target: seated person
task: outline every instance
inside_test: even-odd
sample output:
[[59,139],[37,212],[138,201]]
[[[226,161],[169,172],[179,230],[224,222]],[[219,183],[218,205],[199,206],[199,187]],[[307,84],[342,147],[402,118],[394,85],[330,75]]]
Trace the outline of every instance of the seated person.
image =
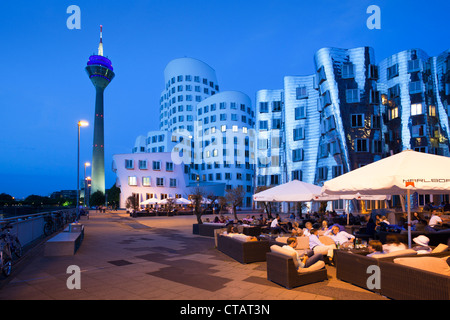
[[385,253],[389,253],[402,250],[406,250],[407,248],[407,246],[403,243],[400,242],[397,235],[393,234],[390,234],[386,236],[386,244],[383,245],[383,250]]
[[353,243],[353,239],[356,237],[350,234],[345,231],[340,231],[339,227],[337,226],[333,226],[330,233],[328,235],[336,244],[337,245],[345,247]]
[[225,234],[229,235],[227,236],[232,236],[234,234],[239,234],[237,227],[233,225],[228,225],[227,228],[227,230]]
[[306,236],[310,236],[312,228],[312,223],[310,222],[306,222],[305,224],[305,228],[303,230],[303,234]]
[[272,221],[271,226],[272,231],[278,232],[278,233],[282,232],[286,233],[287,232],[281,225],[280,227],[279,220],[279,216],[278,216]]
[[308,252],[310,253],[308,254],[304,254],[301,258],[299,255],[297,250],[295,250],[295,249],[297,245],[297,238],[295,237],[289,237],[287,240],[287,245],[283,245],[285,246],[281,247],[290,251],[295,252],[297,261],[298,261],[299,267],[300,268],[307,268],[314,264],[318,261],[321,260],[323,261],[323,255],[319,253]]
[[439,229],[441,226],[442,228],[443,221],[441,217],[441,212],[438,211],[434,209],[432,211],[432,215],[428,223],[428,226],[434,229]]
[[313,229],[311,230],[311,234],[309,237],[309,244],[310,250],[311,250],[315,253],[320,253],[323,255],[327,255],[331,262],[334,254],[334,249],[336,249],[336,245],[334,244],[330,245],[326,245],[322,243],[319,239],[318,235],[318,231],[317,229]]
[[419,236],[414,238],[413,240],[417,245],[412,248],[413,249],[418,252],[416,253],[418,254],[423,254],[430,253],[432,252],[432,248],[428,246],[429,240],[429,238],[423,235],[419,235]]
[[383,247],[381,242],[377,240],[371,240],[370,242],[369,240],[368,246],[369,254],[367,254],[367,257],[370,257],[377,254],[384,254]]

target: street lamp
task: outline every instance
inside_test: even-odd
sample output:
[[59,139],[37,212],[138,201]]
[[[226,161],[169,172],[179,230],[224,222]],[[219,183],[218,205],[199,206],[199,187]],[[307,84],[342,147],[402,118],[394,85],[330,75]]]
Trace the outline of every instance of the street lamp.
[[86,167],[90,166],[90,163],[89,162],[85,162],[84,165],[84,201],[83,199],[84,203],[84,206],[86,206],[87,189],[86,172]]
[[79,210],[79,180],[80,156],[80,127],[84,127],[88,126],[88,122],[83,120],[79,120],[78,123],[77,128],[78,126],[78,142],[77,161],[77,195],[76,210],[77,220],[78,220],[80,215]]

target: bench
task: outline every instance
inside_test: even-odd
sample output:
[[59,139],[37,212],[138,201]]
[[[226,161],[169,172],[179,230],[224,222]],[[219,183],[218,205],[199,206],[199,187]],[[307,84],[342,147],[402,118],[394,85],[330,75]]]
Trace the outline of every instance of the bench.
[[74,255],[81,245],[84,237],[84,226],[80,225],[79,227],[73,228],[68,227],[63,231],[46,241],[44,255],[47,256],[65,256]]

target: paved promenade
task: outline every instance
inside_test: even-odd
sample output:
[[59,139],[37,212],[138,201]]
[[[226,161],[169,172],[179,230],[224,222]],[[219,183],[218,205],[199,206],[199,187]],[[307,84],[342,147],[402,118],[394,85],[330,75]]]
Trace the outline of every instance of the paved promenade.
[[[122,211],[109,213],[91,213],[90,220],[83,216],[81,221],[85,226],[85,236],[82,245],[74,256],[64,257],[44,257],[44,243],[33,248],[17,263],[10,278],[0,278],[0,300],[182,300],[357,300],[387,300],[384,297],[336,279],[334,267],[327,266],[329,280],[289,290],[267,280],[266,263],[241,264],[217,250],[213,238],[192,235],[192,224],[196,222],[196,216],[152,217],[131,218]],[[81,288],[69,290],[67,286],[67,280],[71,274],[67,274],[67,268],[72,265],[78,266],[81,270]]]

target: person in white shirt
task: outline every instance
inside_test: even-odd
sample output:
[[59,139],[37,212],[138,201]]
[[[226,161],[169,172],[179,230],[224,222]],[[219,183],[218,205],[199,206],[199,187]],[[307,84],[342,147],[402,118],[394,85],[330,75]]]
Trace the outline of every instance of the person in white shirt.
[[333,226],[331,230],[331,233],[328,234],[329,237],[333,239],[333,240],[336,244],[337,245],[345,247],[352,243],[354,238],[355,240],[355,236],[350,234],[345,231],[340,231],[339,227],[337,226]]
[[435,211],[437,210],[432,210],[432,215],[429,221],[428,225],[433,228],[437,226],[443,225],[442,224],[443,222],[440,216],[441,216],[441,212]]
[[311,251],[312,249],[314,253],[320,253],[323,255],[327,255],[330,260],[331,263],[334,253],[334,249],[336,249],[336,245],[334,244],[330,245],[326,245],[322,243],[319,239],[318,235],[318,231],[317,229],[313,229],[311,230],[311,234],[309,237],[309,246]]
[[400,242],[397,235],[393,234],[390,234],[386,236],[386,242],[383,246],[383,250],[385,253],[389,253],[402,250],[406,250],[407,248],[407,246],[403,243]]
[[306,222],[305,224],[305,228],[303,228],[303,235],[305,236],[309,236],[311,233],[312,227],[312,223],[310,222]]
[[281,247],[290,251],[295,252],[295,255],[298,262],[299,268],[307,268],[312,265],[316,263],[317,261],[322,260],[323,262],[323,255],[319,253],[313,253],[310,257],[308,254],[304,254],[300,259],[300,257],[297,250],[295,250],[295,249],[297,245],[297,238],[295,237],[289,237],[287,240],[287,245],[283,245],[285,246]]

